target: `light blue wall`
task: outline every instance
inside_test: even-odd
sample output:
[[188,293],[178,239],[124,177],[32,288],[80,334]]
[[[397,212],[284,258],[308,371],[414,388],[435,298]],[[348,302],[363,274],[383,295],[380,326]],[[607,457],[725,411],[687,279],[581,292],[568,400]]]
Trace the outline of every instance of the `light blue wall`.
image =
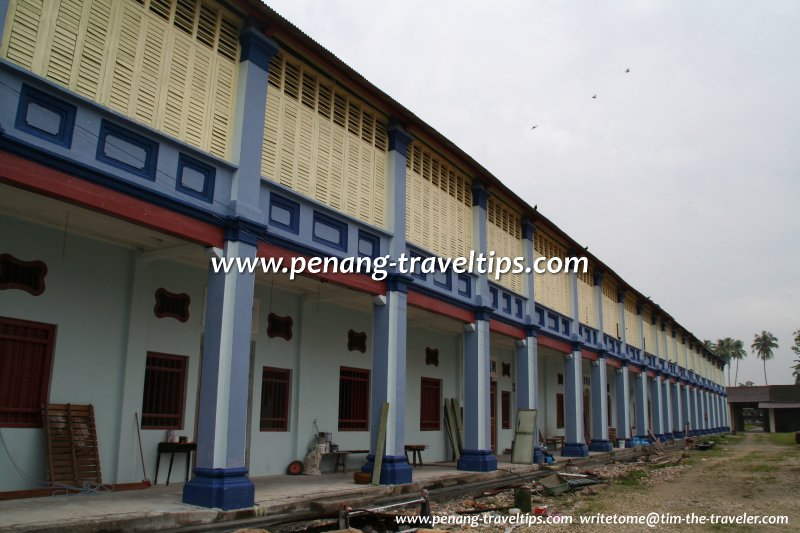
[[[425,430],[421,432],[419,423],[420,411],[420,390],[422,377],[441,379],[441,389],[442,399],[456,397],[461,403],[460,392],[462,356],[461,351],[462,341],[460,336],[443,334],[420,328],[411,327],[408,329],[407,354],[406,407],[405,444],[425,444],[429,446],[422,456],[425,462],[451,460],[451,447],[448,441],[444,412],[440,409],[441,417],[440,431]],[[426,365],[426,347],[439,349],[439,366]]]
[[[130,250],[68,234],[65,242],[63,232],[0,215],[0,252],[6,252],[24,260],[43,260],[48,267],[45,292],[38,297],[19,290],[0,290],[0,315],[57,325],[49,402],[54,403],[90,403],[94,405],[99,444],[100,461],[104,481],[112,481],[116,469],[121,379],[128,293]],[[2,433],[14,460],[31,479],[46,480],[44,440],[41,429],[1,428]],[[0,452],[0,490],[15,490],[33,488],[31,484],[15,475],[4,452]]]

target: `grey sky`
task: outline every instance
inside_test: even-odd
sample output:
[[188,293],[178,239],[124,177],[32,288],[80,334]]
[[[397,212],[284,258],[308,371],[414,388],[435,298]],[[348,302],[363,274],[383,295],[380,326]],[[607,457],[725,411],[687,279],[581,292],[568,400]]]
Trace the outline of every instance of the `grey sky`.
[[375,84],[456,143],[519,194],[661,306],[700,338],[734,337],[745,341],[749,355],[740,365],[739,380],[764,384],[762,365],[748,350],[754,333],[769,329],[779,338],[780,348],[767,366],[769,384],[791,383],[792,332],[800,328],[800,125],[800,2],[793,1],[485,2],[281,0],[267,3]]

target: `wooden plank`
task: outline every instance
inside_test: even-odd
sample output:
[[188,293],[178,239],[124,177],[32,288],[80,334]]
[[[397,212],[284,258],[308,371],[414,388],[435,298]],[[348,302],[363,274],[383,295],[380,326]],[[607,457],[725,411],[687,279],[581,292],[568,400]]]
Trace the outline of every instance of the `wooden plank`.
[[375,456],[372,480],[372,485],[378,485],[380,481],[380,473],[382,465],[382,459],[384,454],[387,425],[389,405],[389,402],[384,402],[382,407],[376,445]]
[[453,412],[456,423],[457,432],[456,433],[459,451],[463,450],[464,446],[464,434],[463,419],[461,410],[459,402],[456,398],[451,398]]
[[452,407],[449,398],[444,398],[444,409],[446,429],[447,435],[453,451],[453,455],[456,460],[460,459],[460,454],[456,434],[455,420],[453,418]]

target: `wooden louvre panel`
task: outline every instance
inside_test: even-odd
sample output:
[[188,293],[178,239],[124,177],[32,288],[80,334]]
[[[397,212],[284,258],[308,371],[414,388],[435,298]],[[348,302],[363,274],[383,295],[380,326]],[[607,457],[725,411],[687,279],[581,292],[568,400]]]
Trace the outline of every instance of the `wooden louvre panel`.
[[595,329],[599,327],[599,319],[597,311],[597,300],[593,277],[594,275],[591,266],[586,273],[582,272],[578,272],[579,308],[579,318],[580,322]]
[[444,257],[467,257],[473,245],[472,210],[472,192],[470,179],[445,160],[415,141],[408,148],[406,163],[406,229],[408,241],[429,251]]
[[614,338],[617,338],[620,332],[618,331],[619,325],[619,308],[617,300],[617,291],[616,286],[608,280],[604,280],[602,284],[603,312],[603,322],[604,332]]
[[[521,225],[521,217],[509,205],[494,197],[490,197],[487,204],[487,249],[496,253],[495,258],[507,257],[512,261],[517,257],[522,256]],[[524,275],[508,273],[500,276],[499,280],[496,280],[499,284],[517,293],[522,294]],[[491,279],[495,278],[492,273]]]
[[281,52],[274,56],[270,63],[262,157],[262,176],[274,181],[367,223],[382,227],[386,227],[387,185],[387,136],[385,124],[387,119],[332,83],[310,67]]
[[48,471],[48,481],[73,487],[82,487],[85,482],[102,483],[97,437],[93,407],[92,405],[61,404],[46,404],[42,411],[42,422],[45,436]]
[[644,332],[645,344],[644,348],[647,352],[655,354],[656,350],[656,342],[657,337],[655,328],[658,326],[652,324],[652,312],[648,307],[644,307],[642,316]]
[[[570,289],[569,275],[563,272],[558,274],[545,273],[541,274],[534,274],[536,300],[547,307],[567,316],[571,316]],[[548,260],[553,257],[559,257],[563,260],[566,256],[566,250],[552,239],[540,232],[536,232],[534,238],[535,257],[544,257]],[[539,268],[546,268],[547,261],[539,262]]]
[[662,354],[662,358],[667,358],[673,362],[677,360],[677,353],[676,342],[679,337],[679,333],[674,339],[672,336],[671,331],[668,330],[666,333],[667,343],[668,349],[667,354]]
[[[636,311],[636,304],[634,300],[626,297],[624,300],[625,326],[626,330],[626,343],[631,346],[641,349],[643,349],[642,342],[642,333],[640,317],[638,315]],[[654,353],[654,348],[648,348],[649,353]]]
[[229,157],[239,47],[238,36],[240,22],[207,0],[11,0],[0,55],[75,92],[220,157]]
[[686,368],[686,353],[687,345],[683,343],[679,343],[677,347],[678,352],[677,357],[678,364],[682,367]]

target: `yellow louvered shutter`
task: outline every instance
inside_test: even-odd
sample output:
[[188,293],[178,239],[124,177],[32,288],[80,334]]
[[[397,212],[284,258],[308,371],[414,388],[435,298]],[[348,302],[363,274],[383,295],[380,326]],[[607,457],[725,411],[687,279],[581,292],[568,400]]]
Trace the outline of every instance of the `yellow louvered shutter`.
[[[495,251],[495,260],[503,257],[508,258],[513,262],[514,258],[522,256],[521,225],[521,217],[506,204],[492,196],[487,203],[487,246],[489,252]],[[502,274],[499,280],[494,280],[494,275],[490,273],[490,279],[513,291],[521,294],[523,290],[523,274]]]
[[406,235],[409,242],[439,256],[455,258],[467,256],[472,248],[473,233],[471,212],[472,208],[471,182],[452,166],[414,141],[408,149],[406,175],[407,182],[406,197]]
[[616,286],[605,280],[602,284],[603,308],[603,320],[604,332],[614,338],[617,338],[619,334],[619,309],[617,301]]
[[579,316],[580,322],[593,328],[597,329],[599,325],[599,321],[597,313],[596,297],[592,269],[590,268],[586,273],[578,272],[579,302],[580,313]]
[[636,312],[636,302],[630,298],[625,298],[624,301],[625,325],[626,331],[626,342],[627,344],[637,348],[642,349],[642,333],[640,319]]
[[645,344],[644,349],[649,353],[654,354],[656,350],[656,336],[654,328],[655,327],[652,323],[652,312],[646,306],[643,310],[643,315],[642,317],[643,321]]
[[185,0],[49,0],[42,2],[27,0],[11,0],[4,39],[0,55],[30,70],[147,125],[156,128],[220,157],[229,157],[238,62],[238,23],[234,23],[228,14],[204,1]]
[[[535,280],[536,300],[548,307],[566,316],[571,316],[571,292],[569,275],[565,273],[554,274],[546,272],[542,274],[535,274]],[[544,270],[547,266],[547,261],[553,257],[560,257],[563,261],[566,256],[566,250],[541,232],[536,232],[534,240],[536,257],[543,257],[547,259],[539,263],[539,268]]]
[[262,156],[262,176],[272,180],[365,222],[379,226],[386,226],[386,203],[387,199],[386,132],[385,127],[377,115],[345,93],[337,89],[311,68],[279,53],[272,58],[270,65]]

